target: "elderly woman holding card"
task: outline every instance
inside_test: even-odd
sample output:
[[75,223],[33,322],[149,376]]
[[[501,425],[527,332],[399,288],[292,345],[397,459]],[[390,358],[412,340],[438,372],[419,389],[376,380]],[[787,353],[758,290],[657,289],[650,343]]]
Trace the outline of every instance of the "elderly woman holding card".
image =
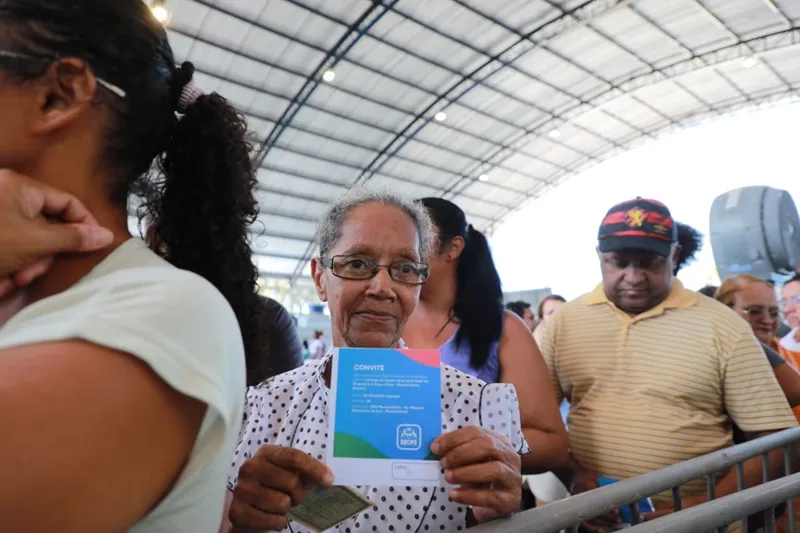
[[[232,462],[229,483],[229,513],[221,531],[263,531],[308,532],[333,526],[332,531],[357,533],[379,531],[461,531],[469,526],[512,514],[519,509],[521,494],[520,455],[530,452],[520,430],[518,401],[513,386],[506,384],[489,385],[444,364],[441,368],[441,409],[442,433],[430,446],[432,454],[439,457],[443,480],[436,486],[355,486],[348,489],[355,499],[372,504],[354,516],[344,516],[340,524],[299,522],[290,517],[290,513],[312,490],[336,484],[334,472],[326,465],[331,395],[331,355],[298,369],[276,376],[248,390],[244,426]],[[389,191],[356,187],[333,205],[322,219],[318,233],[319,256],[312,261],[312,275],[320,298],[329,304],[334,347],[403,348],[403,330],[418,301],[420,289],[429,276],[426,262],[433,238],[431,223],[424,208]]]

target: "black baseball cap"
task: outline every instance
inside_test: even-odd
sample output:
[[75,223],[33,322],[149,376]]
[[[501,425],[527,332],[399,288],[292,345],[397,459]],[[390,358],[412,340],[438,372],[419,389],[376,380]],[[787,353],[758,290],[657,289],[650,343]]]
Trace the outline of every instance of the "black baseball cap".
[[678,241],[677,227],[668,208],[663,203],[653,200],[638,198],[614,205],[607,213],[600,226],[598,234],[599,252],[616,252],[626,250],[637,250],[649,252],[665,257],[670,255],[673,244]]

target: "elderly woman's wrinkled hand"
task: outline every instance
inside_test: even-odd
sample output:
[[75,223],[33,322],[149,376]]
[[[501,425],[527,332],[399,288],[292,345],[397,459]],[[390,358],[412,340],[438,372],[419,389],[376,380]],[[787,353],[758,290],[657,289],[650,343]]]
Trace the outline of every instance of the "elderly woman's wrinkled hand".
[[304,501],[306,487],[313,485],[331,485],[334,479],[331,471],[325,464],[303,452],[294,448],[270,445],[262,445],[254,456],[242,465],[239,471],[238,481],[233,491],[233,498],[228,515],[233,532],[268,531],[281,531],[288,525],[288,510]]
[[521,459],[517,452],[506,439],[486,429],[476,426],[469,426],[441,436],[432,443],[432,452],[440,456],[440,463],[445,472],[445,478],[447,482],[461,487],[451,490],[450,497],[453,501],[473,507],[473,514],[477,521],[482,522],[510,515],[519,511],[522,492]]
[[0,297],[5,296],[18,286],[25,286],[47,271],[55,254],[67,252],[85,252],[97,250],[111,244],[113,237],[110,231],[99,226],[86,208],[74,197],[11,171],[0,169]]

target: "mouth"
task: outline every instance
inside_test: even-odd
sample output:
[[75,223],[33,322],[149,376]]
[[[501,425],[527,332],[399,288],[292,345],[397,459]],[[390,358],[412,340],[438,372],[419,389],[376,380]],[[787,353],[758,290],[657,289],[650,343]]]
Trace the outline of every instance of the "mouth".
[[367,320],[375,322],[390,322],[395,320],[394,315],[384,312],[372,310],[367,310],[355,313],[359,316]]
[[647,295],[647,291],[643,289],[639,290],[640,289],[628,289],[620,291],[622,295],[632,297],[640,297],[645,296]]

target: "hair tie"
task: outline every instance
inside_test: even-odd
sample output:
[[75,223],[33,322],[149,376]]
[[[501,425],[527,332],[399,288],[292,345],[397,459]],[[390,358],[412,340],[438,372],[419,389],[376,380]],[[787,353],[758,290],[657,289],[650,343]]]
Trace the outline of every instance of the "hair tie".
[[174,93],[177,97],[174,99],[176,100],[175,107],[178,113],[184,114],[204,93],[196,84],[193,79],[195,68],[191,62],[184,62],[177,70],[173,81],[174,85]]

